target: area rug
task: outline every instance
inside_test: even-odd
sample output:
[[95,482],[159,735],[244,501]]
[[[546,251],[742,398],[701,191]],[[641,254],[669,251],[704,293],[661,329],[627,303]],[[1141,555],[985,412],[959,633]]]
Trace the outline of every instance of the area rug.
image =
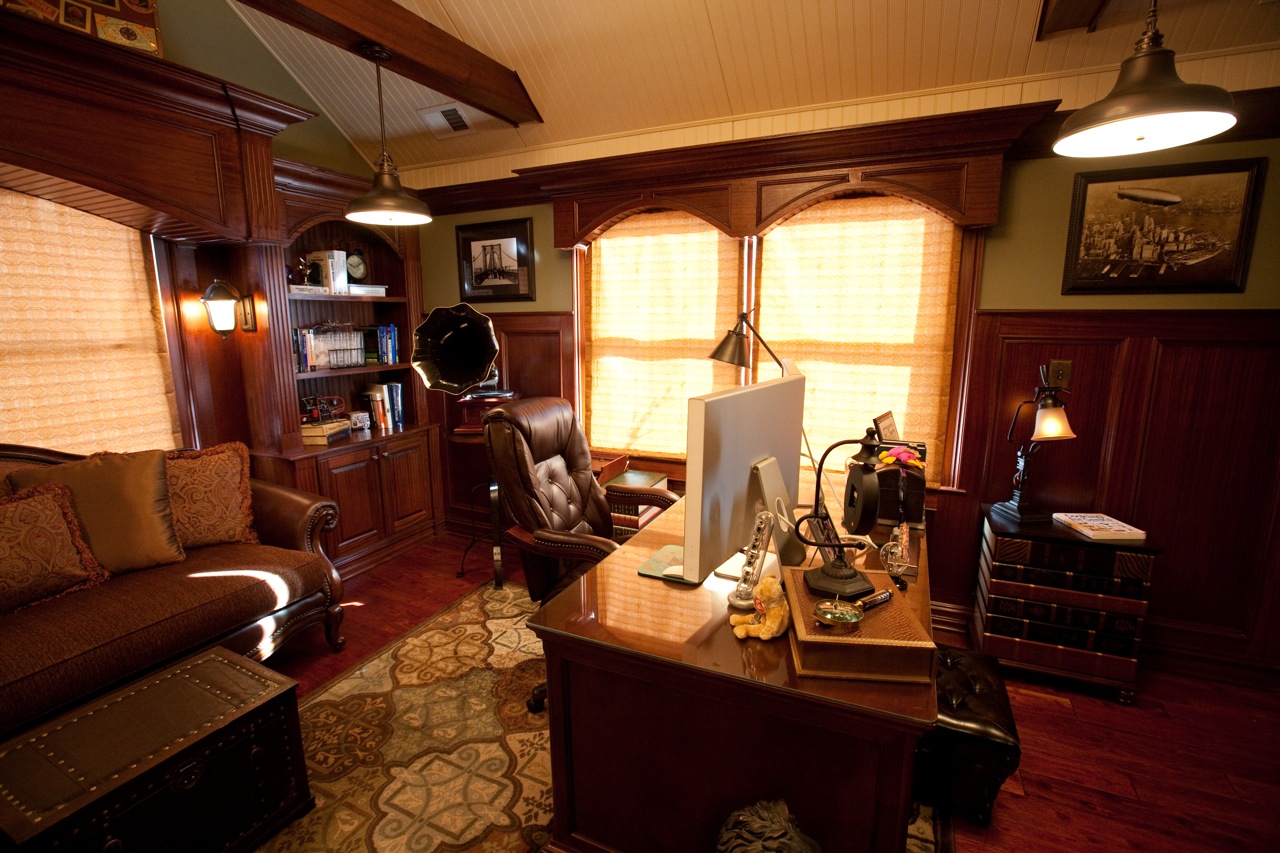
[[[552,808],[547,714],[529,714],[523,703],[535,685],[546,679],[540,643],[525,623],[536,607],[522,587],[508,583],[499,591],[486,584],[302,700],[299,709],[309,780],[317,806],[259,849],[271,853],[484,851],[488,853],[539,851],[548,840]],[[919,807],[910,830],[906,853],[947,853],[948,827],[926,807]]]

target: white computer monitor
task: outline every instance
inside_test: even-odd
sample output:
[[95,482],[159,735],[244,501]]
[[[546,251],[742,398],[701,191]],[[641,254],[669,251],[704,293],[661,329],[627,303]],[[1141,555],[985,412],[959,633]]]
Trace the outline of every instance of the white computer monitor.
[[793,497],[798,495],[803,423],[805,376],[794,375],[691,398],[688,404],[688,426],[685,527],[682,580],[699,584],[748,543],[758,509],[762,509],[754,466],[772,456],[788,493]]

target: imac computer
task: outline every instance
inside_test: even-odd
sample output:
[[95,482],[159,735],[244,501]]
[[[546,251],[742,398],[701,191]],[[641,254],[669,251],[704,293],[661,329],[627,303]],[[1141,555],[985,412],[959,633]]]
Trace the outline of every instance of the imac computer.
[[[805,376],[794,375],[691,398],[688,404],[688,429],[685,528],[682,566],[678,580],[699,584],[749,543],[758,510],[778,511],[776,506],[769,506],[770,496],[762,494],[761,483],[781,481],[784,501],[798,497],[804,406]],[[764,478],[758,473],[762,462],[773,475]]]

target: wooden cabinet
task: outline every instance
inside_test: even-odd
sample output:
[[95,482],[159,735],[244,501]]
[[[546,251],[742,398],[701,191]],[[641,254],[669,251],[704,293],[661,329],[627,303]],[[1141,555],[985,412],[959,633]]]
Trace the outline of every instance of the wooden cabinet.
[[1157,550],[1143,541],[1103,541],[1090,539],[1054,522],[1016,525],[993,516],[985,505],[976,604],[974,615],[976,647],[1012,666],[1064,675],[1118,688],[1121,701],[1131,702],[1137,678],[1138,656]]
[[393,542],[434,526],[437,509],[433,486],[433,472],[438,468],[433,462],[428,438],[432,430],[337,449],[315,459],[318,491],[340,504],[338,525],[326,535],[326,553],[339,565],[382,548],[385,542]]

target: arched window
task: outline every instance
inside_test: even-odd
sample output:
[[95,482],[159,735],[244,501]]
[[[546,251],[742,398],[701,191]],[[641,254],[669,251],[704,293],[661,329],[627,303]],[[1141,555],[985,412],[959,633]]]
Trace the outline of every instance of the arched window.
[[[942,457],[948,409],[959,265],[961,230],[950,221],[920,205],[897,197],[874,196],[823,201],[785,220],[762,239],[756,327],[778,356],[794,358],[807,379],[805,425],[815,453],[840,439],[860,437],[875,417],[891,410],[902,437],[927,443],[935,459]],[[926,479],[936,485],[938,466],[931,466]],[[760,364],[761,377],[776,375]]]
[[741,289],[739,243],[691,214],[674,211],[634,214],[611,228],[591,245],[586,283],[582,290],[584,426],[593,449],[669,458],[683,457],[685,451],[687,398],[734,384],[734,369],[706,358],[722,334],[736,322]]
[[[823,201],[795,214],[761,238],[733,239],[690,214],[670,211],[637,214],[620,221],[593,242],[583,290],[584,420],[592,448],[652,457],[677,457],[685,451],[687,399],[738,383],[738,371],[707,357],[744,309],[779,358],[794,359],[807,378],[806,429],[815,454],[840,439],[859,438],[877,415],[892,410],[902,437],[928,443],[932,458],[944,456],[962,231],[951,221],[916,203],[894,197],[872,196]],[[751,381],[779,376],[778,367],[762,352]],[[928,480],[937,483],[933,465]]]

